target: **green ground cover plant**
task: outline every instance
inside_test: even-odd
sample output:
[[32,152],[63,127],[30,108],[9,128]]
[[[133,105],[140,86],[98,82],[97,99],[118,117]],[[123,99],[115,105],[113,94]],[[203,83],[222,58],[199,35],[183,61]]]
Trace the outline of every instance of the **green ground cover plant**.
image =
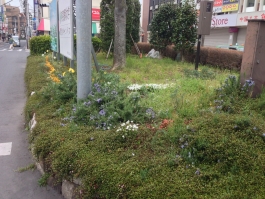
[[[133,55],[127,55],[127,64],[125,68],[114,73],[104,70],[98,73],[93,68],[93,89],[89,96],[84,101],[77,101],[75,96],[76,88],[76,72],[63,66],[62,62],[56,62],[48,52],[47,57],[35,56],[29,56],[25,76],[27,87],[28,100],[25,109],[26,120],[30,119],[35,112],[38,124],[29,135],[29,140],[34,146],[34,153],[39,160],[44,160],[46,175],[38,181],[41,186],[45,185],[47,179],[51,176],[55,177],[60,184],[64,178],[71,181],[75,178],[81,179],[82,185],[77,188],[76,193],[79,198],[186,198],[263,198],[265,193],[265,169],[264,165],[265,157],[264,152],[265,130],[264,121],[265,93],[255,99],[249,97],[254,82],[249,80],[245,85],[240,85],[237,72],[216,69],[205,66],[201,67],[199,71],[194,72],[194,66],[183,62],[175,62],[169,59],[158,60],[147,58],[140,59]],[[98,59],[101,64],[106,66],[112,63],[112,59],[106,60],[104,54],[98,53]],[[58,77],[59,81],[55,81],[54,76]]]

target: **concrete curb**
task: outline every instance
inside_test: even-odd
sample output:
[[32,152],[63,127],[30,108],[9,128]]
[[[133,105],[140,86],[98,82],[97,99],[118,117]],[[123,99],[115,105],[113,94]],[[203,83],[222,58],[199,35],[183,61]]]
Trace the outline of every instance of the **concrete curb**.
[[[66,199],[77,199],[79,195],[78,190],[77,188],[82,184],[81,179],[73,179],[73,182],[71,182],[67,180],[63,180],[63,182],[58,183],[58,179],[55,177],[50,176],[47,181],[47,185],[54,189]],[[30,147],[30,149],[37,169],[43,176],[45,173],[45,163],[42,159],[38,160],[36,156],[34,156],[34,147],[33,143]],[[32,131],[36,126],[37,125],[36,116],[34,112],[33,117],[30,121],[29,124],[30,133],[32,133]]]

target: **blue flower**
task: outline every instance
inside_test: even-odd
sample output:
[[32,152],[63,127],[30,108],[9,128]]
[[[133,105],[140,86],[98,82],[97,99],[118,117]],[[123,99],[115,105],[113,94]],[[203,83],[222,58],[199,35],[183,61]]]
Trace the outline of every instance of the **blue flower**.
[[99,111],[99,113],[101,116],[105,116],[106,112],[105,113],[104,109],[103,109]]

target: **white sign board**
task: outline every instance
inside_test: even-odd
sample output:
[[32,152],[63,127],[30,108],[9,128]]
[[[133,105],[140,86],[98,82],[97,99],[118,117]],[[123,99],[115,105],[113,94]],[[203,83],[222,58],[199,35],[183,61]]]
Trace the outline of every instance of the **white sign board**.
[[74,49],[73,43],[74,45],[73,36],[73,5],[72,0],[59,0],[59,27],[60,47],[60,53],[66,57],[73,60],[74,58],[73,47]]
[[248,24],[248,20],[255,19],[265,19],[265,11],[261,11],[257,12],[253,12],[243,13],[238,14],[237,19],[237,26],[246,26]]
[[211,25],[212,28],[217,27],[231,27],[236,26],[237,18],[237,14],[227,14],[225,15],[218,15],[212,16],[212,20]]

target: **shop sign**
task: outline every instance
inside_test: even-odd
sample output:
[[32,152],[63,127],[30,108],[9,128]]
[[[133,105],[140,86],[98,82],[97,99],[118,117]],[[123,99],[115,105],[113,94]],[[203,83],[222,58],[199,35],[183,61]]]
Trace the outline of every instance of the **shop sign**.
[[238,10],[238,1],[240,0],[214,0],[213,11],[213,13],[217,13],[226,12],[234,11]]
[[218,13],[222,12],[222,6],[218,7],[213,7],[213,13]]
[[222,6],[223,2],[223,0],[214,0],[214,4],[213,7],[217,7]]
[[238,9],[238,3],[236,4],[232,4],[224,5],[222,8],[222,12],[224,12],[237,11]]
[[246,26],[248,22],[248,20],[255,19],[264,19],[265,21],[265,11],[260,11],[258,12],[253,12],[243,13],[239,13],[237,17],[237,24],[235,25],[240,26]]
[[227,27],[236,26],[237,18],[237,14],[228,14],[226,15],[220,15],[212,16],[212,20],[211,25],[212,28],[219,27]]
[[223,5],[232,4],[236,4],[237,3],[238,5],[238,0],[223,0]]
[[92,8],[92,20],[95,21],[99,21],[100,19],[100,9],[96,9]]

